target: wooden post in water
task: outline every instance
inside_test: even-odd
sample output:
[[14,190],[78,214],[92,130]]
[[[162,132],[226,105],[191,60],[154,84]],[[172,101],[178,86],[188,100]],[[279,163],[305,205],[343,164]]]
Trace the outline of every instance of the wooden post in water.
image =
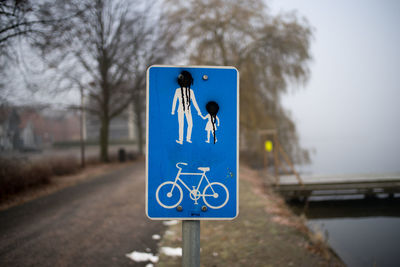
[[278,140],[277,139],[277,144],[282,155],[284,159],[291,169],[294,174],[295,174],[296,178],[301,186],[303,183],[299,175],[295,169],[293,164],[284,150],[280,144]]
[[264,170],[265,168],[267,172],[268,170],[268,160],[269,152],[265,150],[264,149],[264,154],[263,152],[264,158]]
[[279,152],[277,148],[278,144],[278,141],[277,134],[278,133],[274,132],[273,137],[274,147],[273,151],[274,157],[274,168],[276,181],[276,185],[279,186],[280,182],[279,173],[279,164],[280,166],[279,159]]

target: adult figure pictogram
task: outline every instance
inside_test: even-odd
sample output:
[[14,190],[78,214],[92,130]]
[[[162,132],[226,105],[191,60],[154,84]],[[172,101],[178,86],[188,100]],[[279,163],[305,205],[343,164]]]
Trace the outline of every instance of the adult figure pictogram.
[[194,81],[192,75],[187,71],[182,71],[178,77],[177,81],[180,87],[175,90],[172,106],[172,110],[171,114],[175,116],[176,104],[178,100],[178,107],[177,114],[178,112],[179,135],[179,139],[175,141],[181,145],[183,144],[184,128],[184,122],[186,117],[187,128],[186,131],[186,142],[191,143],[191,137],[193,125],[191,110],[192,103],[197,111],[198,115],[202,117],[202,115],[196,100],[194,90],[190,88]]

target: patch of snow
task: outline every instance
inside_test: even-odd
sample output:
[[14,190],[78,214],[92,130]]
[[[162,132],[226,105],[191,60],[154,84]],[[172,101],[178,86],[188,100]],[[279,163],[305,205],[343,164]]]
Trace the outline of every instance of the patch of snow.
[[218,253],[217,252],[213,252],[212,254],[214,257],[218,256]]
[[160,240],[161,237],[159,236],[161,235],[155,234],[153,236],[152,234],[152,239],[156,240]]
[[178,247],[176,248],[166,247],[162,247],[160,251],[162,251],[159,253],[162,253],[168,256],[176,257],[179,256],[181,257],[182,255],[182,248]]
[[136,262],[143,262],[150,261],[154,263],[158,262],[159,258],[159,257],[152,254],[153,253],[149,253],[133,251],[132,253],[126,254],[126,258],[127,257]]
[[175,232],[173,231],[168,230],[164,233],[167,235],[175,235]]
[[146,267],[154,267],[154,265],[150,263],[145,266]]
[[163,221],[163,224],[166,226],[170,226],[178,224],[178,221],[176,220],[171,220],[167,221]]

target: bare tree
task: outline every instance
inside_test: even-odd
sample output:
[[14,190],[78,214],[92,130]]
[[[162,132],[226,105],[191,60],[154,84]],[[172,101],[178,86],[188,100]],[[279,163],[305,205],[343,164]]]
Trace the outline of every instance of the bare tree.
[[0,50],[3,56],[5,55],[8,56],[8,50],[13,44],[14,39],[22,36],[26,36],[37,31],[41,24],[48,22],[47,20],[38,20],[35,16],[35,12],[33,7],[29,0],[19,0],[21,1],[14,0],[5,0],[0,2]]
[[[135,121],[137,133],[138,149],[140,154],[143,154],[144,150],[145,117],[146,103],[146,69],[151,65],[155,64],[172,63],[173,56],[180,47],[171,45],[176,37],[174,33],[169,29],[165,18],[161,16],[154,20],[150,24],[147,32],[146,45],[140,50],[136,51],[135,59],[130,66],[131,67],[132,79],[133,104],[135,117]],[[152,15],[149,17],[157,17],[156,15]]]
[[6,64],[10,57],[10,51],[9,51],[14,39],[21,35],[29,34],[30,28],[27,20],[25,17],[29,10],[29,6],[26,2],[22,2],[7,0],[9,1],[0,1],[0,91],[1,89],[0,103],[6,102],[6,100],[4,88],[6,83],[5,78]]
[[42,6],[41,17],[55,19],[65,13],[78,14],[66,22],[49,25],[45,32],[50,34],[42,34],[36,41],[35,46],[40,49],[41,54],[48,64],[62,74],[57,82],[60,88],[70,88],[74,83],[87,90],[91,99],[91,104],[86,110],[96,115],[100,122],[100,156],[102,161],[108,161],[108,150],[109,128],[110,121],[121,113],[134,98],[136,91],[136,83],[140,83],[140,77],[137,73],[140,69],[135,70],[134,66],[138,64],[137,60],[141,60],[141,55],[146,49],[151,32],[150,21],[148,16],[151,5],[138,2],[102,0],[88,1],[63,1],[59,0],[52,5]]
[[[33,3],[28,0],[2,0],[0,3],[0,77],[0,89],[2,89],[2,96],[0,101],[5,100],[5,87],[8,86],[11,80],[10,76],[21,75],[21,70],[17,74],[12,67],[22,67],[20,61],[16,47],[23,45],[30,39],[33,38],[44,29],[42,26],[66,20],[69,18],[64,14],[55,21],[51,19],[45,18],[40,19],[38,16],[38,11],[41,5],[37,3]],[[41,3],[44,4],[47,0],[42,0]]]
[[309,76],[308,63],[311,57],[309,49],[312,32],[307,22],[298,18],[296,14],[285,14],[277,16],[272,16],[262,0],[250,0],[246,1],[236,0],[165,0],[165,11],[168,17],[170,28],[182,37],[177,42],[186,46],[190,61],[195,64],[228,65],[236,66],[240,72],[240,104],[241,108],[240,119],[242,143],[247,143],[247,148],[254,149],[260,145],[255,137],[259,129],[268,128],[277,128],[286,149],[293,155],[302,155],[296,159],[307,159],[307,153],[295,153],[295,150],[305,152],[299,147],[295,124],[283,108],[280,101],[281,95],[287,91],[288,82],[305,82]]

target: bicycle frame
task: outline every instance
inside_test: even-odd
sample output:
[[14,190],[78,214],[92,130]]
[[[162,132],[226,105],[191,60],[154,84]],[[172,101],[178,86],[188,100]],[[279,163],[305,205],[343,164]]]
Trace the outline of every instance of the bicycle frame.
[[[210,184],[210,183],[205,173],[206,173],[205,171],[201,173],[186,173],[182,172],[182,168],[178,167],[179,169],[179,170],[175,179],[173,187],[171,189],[171,194],[174,189],[176,184],[177,184],[177,181],[180,181],[183,186],[190,192],[193,190],[199,191],[200,186],[204,178],[205,178],[208,184]],[[202,176],[197,186],[198,187],[194,189],[190,189],[187,185],[180,177],[182,175],[201,176]],[[214,191],[212,187],[210,187],[212,191]]]

